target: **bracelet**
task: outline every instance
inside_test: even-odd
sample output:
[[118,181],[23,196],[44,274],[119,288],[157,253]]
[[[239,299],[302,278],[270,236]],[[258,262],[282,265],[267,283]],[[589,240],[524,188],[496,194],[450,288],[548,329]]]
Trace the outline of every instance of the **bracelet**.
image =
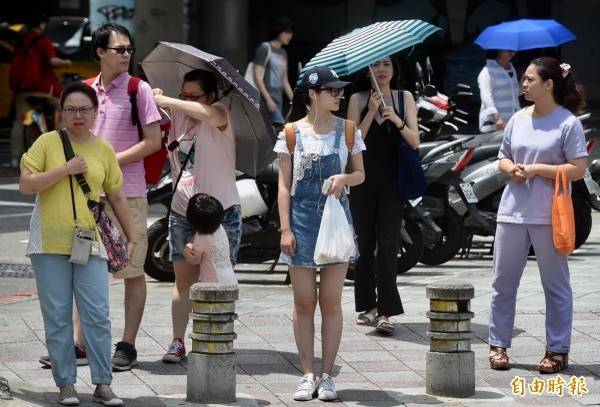
[[402,120],[402,126],[397,128],[399,129],[399,131],[403,130],[405,128],[406,122],[405,120]]

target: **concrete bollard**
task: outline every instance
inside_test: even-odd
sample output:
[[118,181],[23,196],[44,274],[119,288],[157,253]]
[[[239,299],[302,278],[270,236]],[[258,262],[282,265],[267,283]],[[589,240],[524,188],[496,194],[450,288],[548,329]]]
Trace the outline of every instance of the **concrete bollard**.
[[187,401],[199,403],[231,403],[236,401],[236,357],[234,350],[233,342],[236,337],[234,330],[234,320],[238,318],[235,312],[235,302],[238,298],[238,285],[224,285],[213,283],[197,283],[190,288],[190,298],[192,302],[192,309],[191,318],[193,322],[193,332],[189,335],[192,340],[192,350],[188,355],[187,396]]
[[474,287],[469,284],[458,284],[454,285],[431,285],[426,287],[426,295],[430,300],[430,311],[427,312],[427,316],[430,320],[430,328],[427,334],[430,340],[430,349],[426,356],[426,393],[431,395],[453,397],[468,397],[475,394],[475,356],[471,349],[471,320],[474,315],[470,310],[470,301],[474,296]]

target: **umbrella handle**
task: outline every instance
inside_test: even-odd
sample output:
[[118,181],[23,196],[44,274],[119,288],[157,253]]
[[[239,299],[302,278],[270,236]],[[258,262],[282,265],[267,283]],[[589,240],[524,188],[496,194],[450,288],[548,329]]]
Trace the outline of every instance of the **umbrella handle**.
[[371,76],[372,80],[375,85],[376,89],[380,96],[383,107],[387,107],[386,106],[383,96],[381,92],[378,84],[376,80],[372,70],[371,65],[369,65],[369,72]]

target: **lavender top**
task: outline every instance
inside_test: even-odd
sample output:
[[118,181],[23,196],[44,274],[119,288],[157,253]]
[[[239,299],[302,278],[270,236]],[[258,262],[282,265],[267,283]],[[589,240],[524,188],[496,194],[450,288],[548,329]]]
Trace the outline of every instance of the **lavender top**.
[[[516,113],[506,125],[503,142],[497,157],[511,159],[514,163],[529,164],[543,164],[558,165],[574,159],[588,156],[584,132],[580,122],[573,114],[566,109],[560,106],[543,118],[533,118],[523,109]],[[554,192],[554,181],[540,176],[536,176],[524,183],[518,183],[511,180],[506,187],[502,195],[497,218],[498,222],[547,225],[551,224],[551,215],[552,199]]]

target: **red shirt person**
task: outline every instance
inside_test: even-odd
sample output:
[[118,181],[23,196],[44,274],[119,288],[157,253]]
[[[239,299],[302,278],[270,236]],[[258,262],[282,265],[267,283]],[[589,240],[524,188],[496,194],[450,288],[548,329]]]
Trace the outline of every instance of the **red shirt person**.
[[43,34],[49,18],[43,14],[32,18],[27,24],[29,31],[25,34],[22,45],[16,51],[11,68],[10,79],[11,87],[15,93],[14,101],[16,114],[11,133],[11,166],[16,167],[20,157],[24,151],[22,116],[28,110],[27,98],[31,96],[40,97],[46,97],[54,107],[58,108],[58,98],[62,90],[59,80],[53,70],[54,68],[67,67],[71,65],[71,61],[57,57],[52,40]]

